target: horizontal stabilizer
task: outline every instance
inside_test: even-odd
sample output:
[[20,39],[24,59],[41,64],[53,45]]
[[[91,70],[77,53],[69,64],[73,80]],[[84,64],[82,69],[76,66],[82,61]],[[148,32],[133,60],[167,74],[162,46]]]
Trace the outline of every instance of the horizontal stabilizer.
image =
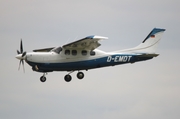
[[138,55],[135,57],[156,57],[160,54],[143,54],[142,55]]

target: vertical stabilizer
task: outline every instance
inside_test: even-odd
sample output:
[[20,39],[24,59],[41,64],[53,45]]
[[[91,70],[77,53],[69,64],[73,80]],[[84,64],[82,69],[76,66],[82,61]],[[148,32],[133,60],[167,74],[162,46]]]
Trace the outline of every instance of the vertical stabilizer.
[[143,42],[133,49],[135,50],[135,51],[147,53],[152,53],[150,54],[155,53],[156,50],[159,42],[163,33],[165,30],[166,29],[154,28],[149,34],[143,41]]

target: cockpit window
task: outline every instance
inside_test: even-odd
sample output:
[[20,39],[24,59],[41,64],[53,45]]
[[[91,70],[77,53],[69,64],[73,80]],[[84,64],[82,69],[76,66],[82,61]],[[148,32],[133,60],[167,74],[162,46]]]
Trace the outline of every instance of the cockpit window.
[[62,48],[60,47],[56,47],[58,48],[54,48],[52,51],[58,54],[62,51]]

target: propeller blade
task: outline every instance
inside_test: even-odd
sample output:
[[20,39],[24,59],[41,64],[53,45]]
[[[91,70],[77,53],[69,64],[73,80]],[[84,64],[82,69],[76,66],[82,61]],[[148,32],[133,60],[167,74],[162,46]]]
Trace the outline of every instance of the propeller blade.
[[22,54],[18,51],[17,49],[17,54]]
[[21,55],[23,53],[23,49],[22,38],[21,41],[20,47]]
[[26,52],[23,52],[22,56],[23,58],[26,54]]
[[[21,64],[21,62],[23,66],[23,70],[25,74],[24,61],[23,62],[24,58],[23,58],[26,54],[26,52],[23,52],[23,45],[22,40],[21,38],[20,45],[20,50],[21,51],[17,50],[17,54],[18,54],[16,57],[16,58],[20,59],[18,70],[20,70]],[[20,58],[19,54],[21,54],[22,54]]]
[[25,74],[24,62],[22,59],[23,70]]
[[22,60],[20,60],[18,70],[20,70],[20,68]]

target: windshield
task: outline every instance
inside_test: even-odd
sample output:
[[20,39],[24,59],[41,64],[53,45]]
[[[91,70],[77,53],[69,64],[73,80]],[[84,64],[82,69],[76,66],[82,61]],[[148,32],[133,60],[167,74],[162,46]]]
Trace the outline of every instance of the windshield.
[[58,54],[62,51],[62,48],[61,47],[57,47],[53,49],[52,50],[52,51]]

